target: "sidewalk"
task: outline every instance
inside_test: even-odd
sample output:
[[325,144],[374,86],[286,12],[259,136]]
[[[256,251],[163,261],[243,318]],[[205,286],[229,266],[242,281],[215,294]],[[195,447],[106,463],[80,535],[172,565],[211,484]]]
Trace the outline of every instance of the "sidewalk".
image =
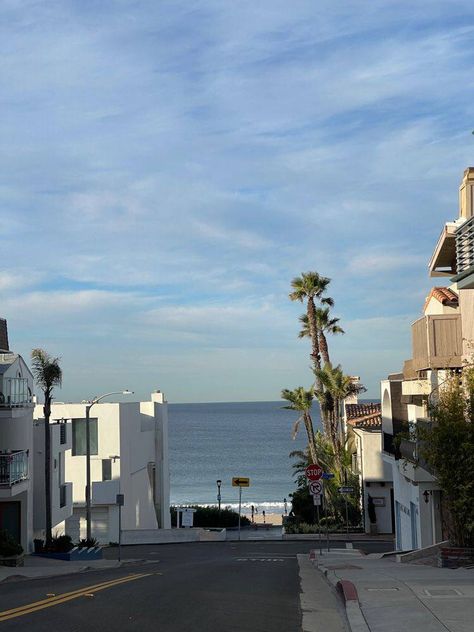
[[26,555],[24,566],[20,567],[10,567],[0,566],[0,583],[4,581],[13,581],[23,579],[29,579],[63,575],[96,569],[108,569],[120,567],[121,563],[116,560],[93,560],[85,562],[73,562],[43,558],[34,556]]
[[380,554],[365,555],[357,550],[347,549],[334,549],[320,556],[318,548],[314,553],[314,566],[323,573],[334,586],[341,580],[352,582],[356,589],[355,601],[346,601],[346,610],[353,632],[412,632],[469,632],[473,631],[474,611],[474,569],[442,569],[416,564],[397,564],[394,556],[384,557]]

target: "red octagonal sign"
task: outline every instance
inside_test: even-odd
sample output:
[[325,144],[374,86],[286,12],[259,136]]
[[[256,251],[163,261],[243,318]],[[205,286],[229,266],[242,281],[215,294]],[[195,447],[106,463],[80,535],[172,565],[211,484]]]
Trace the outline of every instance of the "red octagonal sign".
[[323,472],[323,470],[321,466],[317,464],[312,464],[307,467],[305,472],[306,476],[307,479],[311,481],[317,481],[321,479]]

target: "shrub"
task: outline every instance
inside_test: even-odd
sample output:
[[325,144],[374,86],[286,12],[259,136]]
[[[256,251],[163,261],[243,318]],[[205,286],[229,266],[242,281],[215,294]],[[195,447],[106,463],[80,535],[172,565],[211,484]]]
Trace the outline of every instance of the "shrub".
[[68,552],[74,547],[71,536],[64,534],[52,536],[53,537],[47,551],[57,553],[63,553]]
[[22,546],[15,540],[7,530],[0,530],[0,555],[6,557],[23,554],[23,550]]
[[[201,507],[203,506],[192,506],[196,511],[194,514],[194,520],[193,524],[195,527],[208,528],[212,527],[227,528],[238,526],[238,513],[228,508],[220,509],[214,506]],[[171,513],[172,525],[176,526],[176,508],[171,506]],[[250,526],[250,520],[245,516],[241,516],[241,526]]]
[[78,548],[91,548],[99,546],[99,541],[95,538],[91,537],[90,539],[85,538],[79,539],[81,540],[77,543]]

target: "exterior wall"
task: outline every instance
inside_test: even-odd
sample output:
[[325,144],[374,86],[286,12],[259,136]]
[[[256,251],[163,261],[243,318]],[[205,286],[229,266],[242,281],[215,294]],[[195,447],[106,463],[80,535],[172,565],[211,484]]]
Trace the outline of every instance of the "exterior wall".
[[472,363],[474,359],[474,289],[466,289],[459,292],[461,314],[463,349],[463,360]]
[[[443,305],[439,300],[432,296],[424,309],[424,314],[428,316],[429,315],[435,315],[454,314],[459,313],[459,308],[447,305]],[[456,292],[455,288],[452,289]]]
[[[20,542],[25,552],[32,551],[33,531],[33,407],[29,402],[14,408],[0,407],[0,453],[7,453],[11,451],[23,450],[28,451],[28,478],[10,486],[0,486],[0,503],[19,503],[20,521]],[[33,378],[24,360],[19,356],[14,356],[13,362],[3,373],[4,377],[21,377],[27,379],[29,392],[33,393]]]
[[[90,419],[97,419],[98,443],[98,454],[91,457],[92,505],[91,519],[92,535],[102,542],[118,541],[118,508],[116,504],[116,493],[124,494],[124,505],[122,509],[122,530],[153,530],[170,527],[169,494],[168,433],[167,405],[161,393],[152,393],[151,401],[126,403],[98,403],[91,408]],[[73,514],[66,522],[66,530],[74,539],[86,536],[85,511],[86,455],[74,456],[68,451],[65,461],[66,478],[73,482],[73,495],[74,509]],[[86,419],[85,404],[53,404],[52,419],[66,419],[72,429],[72,419]],[[111,481],[102,481],[102,459],[111,459]]]
[[354,428],[354,434],[356,438],[357,455],[359,471],[359,477],[362,494],[361,500],[364,512],[364,523],[366,532],[370,533],[370,522],[368,514],[368,495],[378,499],[383,499],[384,506],[375,506],[378,533],[392,533],[392,507],[390,491],[392,487],[392,468],[382,459],[381,432],[371,432],[358,428]]
[[[70,424],[64,424],[66,435],[66,442],[61,444],[61,423],[50,424],[51,444],[51,513],[53,532],[64,533],[63,523],[73,512],[72,499],[73,495],[71,482],[66,482],[65,472],[66,452],[71,450],[71,429]],[[45,514],[44,430],[44,419],[37,419],[34,424],[34,523],[35,537],[44,538]],[[66,502],[61,508],[60,488],[65,484]],[[42,407],[38,406],[34,414],[43,413]]]

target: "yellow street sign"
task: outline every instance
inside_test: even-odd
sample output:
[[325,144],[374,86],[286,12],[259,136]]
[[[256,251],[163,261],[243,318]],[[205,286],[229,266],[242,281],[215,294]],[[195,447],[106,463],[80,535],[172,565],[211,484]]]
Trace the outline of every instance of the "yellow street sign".
[[232,486],[235,487],[249,487],[250,485],[250,479],[245,477],[236,477],[232,478]]

